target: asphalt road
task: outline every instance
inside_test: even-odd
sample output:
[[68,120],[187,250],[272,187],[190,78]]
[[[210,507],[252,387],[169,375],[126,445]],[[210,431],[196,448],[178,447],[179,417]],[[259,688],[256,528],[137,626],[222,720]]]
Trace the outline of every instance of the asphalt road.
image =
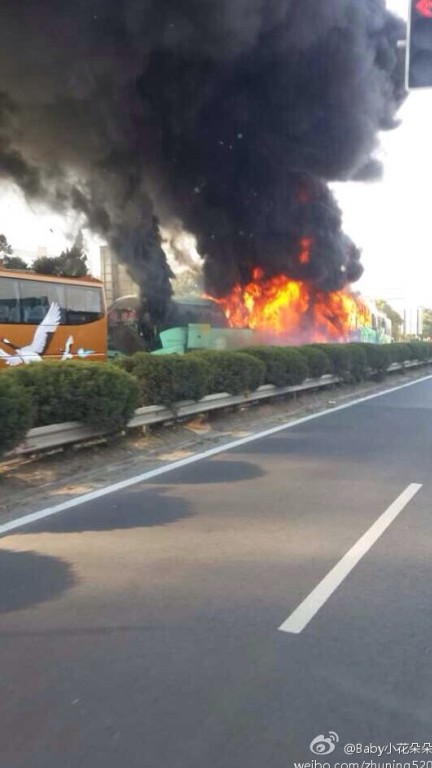
[[[0,671],[1,675],[0,768],[288,768],[295,761],[363,759],[343,756],[343,744],[432,743],[432,594],[432,379],[246,444],[19,529],[3,538],[0,553]],[[301,632],[295,634],[277,629],[412,482],[423,485]],[[330,757],[316,757],[308,748],[313,738],[334,730],[341,740]],[[428,755],[393,756],[389,759],[428,759]]]

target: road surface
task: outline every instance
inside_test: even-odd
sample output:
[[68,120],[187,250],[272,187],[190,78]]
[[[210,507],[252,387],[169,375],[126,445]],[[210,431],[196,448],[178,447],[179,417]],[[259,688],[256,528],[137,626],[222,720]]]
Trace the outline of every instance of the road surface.
[[[286,768],[299,761],[371,760],[367,752],[359,757],[343,755],[345,744],[424,746],[432,742],[432,382],[431,378],[235,447],[13,530],[3,537],[0,554],[1,672],[0,764],[2,768]],[[327,738],[323,748],[334,750],[327,758],[311,752],[310,743],[319,736]],[[432,755],[412,753],[379,758],[390,760],[432,759]]]

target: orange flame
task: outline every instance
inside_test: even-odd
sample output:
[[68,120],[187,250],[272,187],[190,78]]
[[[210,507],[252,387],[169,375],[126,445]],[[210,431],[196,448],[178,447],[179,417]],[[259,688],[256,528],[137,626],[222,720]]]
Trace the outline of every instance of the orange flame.
[[[253,273],[251,282],[245,286],[236,285],[229,295],[217,300],[224,310],[230,327],[251,329],[268,333],[277,342],[308,342],[345,341],[353,338],[357,329],[370,324],[370,312],[355,296],[345,291],[338,291],[327,293],[316,291],[307,282],[291,280],[284,275],[269,278],[265,278],[261,269],[255,268]],[[305,239],[302,243],[302,253],[308,256],[309,243]]]

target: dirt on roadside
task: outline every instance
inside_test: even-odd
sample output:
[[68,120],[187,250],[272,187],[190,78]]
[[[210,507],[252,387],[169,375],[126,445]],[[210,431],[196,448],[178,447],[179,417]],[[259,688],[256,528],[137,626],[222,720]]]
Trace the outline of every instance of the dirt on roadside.
[[0,463],[0,523],[73,497],[205,450],[303,416],[342,404],[366,395],[377,393],[425,377],[430,371],[431,367],[424,367],[420,370],[393,375],[383,383],[369,382],[294,395],[246,406],[240,406],[185,421],[172,423],[115,437],[95,444],[70,448],[64,451]]

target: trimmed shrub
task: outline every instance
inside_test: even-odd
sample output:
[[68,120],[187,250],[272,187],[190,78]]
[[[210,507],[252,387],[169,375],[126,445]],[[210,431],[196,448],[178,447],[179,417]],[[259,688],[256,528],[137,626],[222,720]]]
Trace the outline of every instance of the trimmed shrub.
[[406,361],[411,359],[412,352],[408,344],[398,342],[387,345],[390,357],[392,363],[402,363]]
[[334,375],[339,377],[343,380],[350,380],[351,360],[351,352],[348,345],[335,343],[331,343],[329,344],[319,344],[309,345],[315,348],[324,351],[330,361],[331,371]]
[[309,377],[310,377],[308,362],[300,353],[297,349],[289,347],[274,348],[274,349],[280,349],[280,352],[285,361],[286,366],[285,373],[285,385],[290,386],[299,385]]
[[227,392],[234,395],[244,394],[255,390],[264,383],[265,369],[264,363],[248,352],[207,350],[193,352],[187,355],[186,359],[195,358],[206,365],[208,394]]
[[279,387],[296,385],[301,383],[308,377],[309,373],[308,364],[306,358],[299,353],[295,348],[285,347],[252,347],[246,349],[247,353],[261,361],[265,364],[265,376],[264,383],[268,384],[272,384]]
[[430,352],[425,342],[418,341],[408,342],[407,346],[411,352],[411,359],[415,360],[424,361],[428,359],[430,355]]
[[[390,354],[386,344],[374,344],[367,343],[363,344],[352,344],[349,346],[353,349],[359,349],[363,350],[367,360],[366,368],[368,368],[375,373],[377,377],[381,379],[385,377],[386,373],[391,361]],[[363,370],[362,377],[364,377],[365,370]]]
[[31,411],[31,404],[29,395],[22,386],[19,385],[16,380],[9,371],[0,372],[0,458],[6,453],[21,443],[32,424]]
[[131,373],[138,381],[138,406],[159,405],[170,406],[180,400],[200,400],[208,391],[208,378],[206,366],[192,355],[182,356],[174,355],[156,356],[143,352],[139,352],[132,356],[117,361],[116,365]]
[[286,362],[284,356],[280,353],[281,348],[267,347],[251,347],[244,350],[265,365],[265,371],[264,384],[272,384],[276,386],[284,386],[286,382],[286,378],[285,374],[286,368]]
[[176,401],[187,400],[191,400],[198,401],[208,393],[208,381],[207,370],[200,360],[181,355],[170,355],[168,358],[168,366],[174,381],[174,393]]
[[46,361],[14,369],[10,374],[27,392],[31,399],[33,415],[33,427],[71,421],[79,421],[101,429],[115,431],[124,427],[131,417],[136,407],[137,385],[133,377],[113,365],[79,361]]
[[365,347],[369,345],[358,343],[347,344],[350,357],[350,365],[349,374],[347,380],[353,382],[362,382],[366,377],[369,370],[369,365]]
[[298,348],[299,353],[306,358],[308,366],[309,374],[310,378],[319,378],[331,372],[331,365],[330,360],[325,351],[325,349],[319,349],[315,347],[307,345],[305,345]]

